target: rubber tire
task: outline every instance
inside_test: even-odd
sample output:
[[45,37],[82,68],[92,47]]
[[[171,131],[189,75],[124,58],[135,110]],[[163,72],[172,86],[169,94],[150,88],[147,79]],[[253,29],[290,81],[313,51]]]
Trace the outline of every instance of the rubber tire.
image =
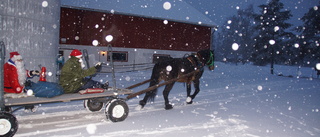
[[113,122],[119,122],[124,121],[127,117],[129,113],[129,109],[128,106],[125,101],[124,101],[120,99],[114,99],[107,104],[106,105],[105,114],[108,120],[112,121]]
[[5,112],[12,113],[12,107],[10,107],[6,106],[5,108]]
[[84,100],[84,106],[88,111],[92,112],[101,111],[103,107],[103,102],[97,102],[92,99],[87,99],[89,100]]
[[14,136],[18,129],[18,122],[15,116],[10,113],[6,112],[0,112],[0,136],[10,137]]

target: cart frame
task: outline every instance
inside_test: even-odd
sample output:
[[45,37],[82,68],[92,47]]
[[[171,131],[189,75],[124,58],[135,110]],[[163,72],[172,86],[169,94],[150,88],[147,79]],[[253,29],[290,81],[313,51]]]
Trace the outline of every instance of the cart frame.
[[[34,105],[39,104],[53,103],[62,102],[68,102],[78,100],[84,100],[84,107],[88,110],[92,112],[96,111],[100,111],[105,103],[105,112],[106,118],[113,122],[119,122],[125,120],[129,113],[129,109],[126,103],[126,99],[120,98],[117,96],[122,95],[128,95],[132,93],[132,91],[128,89],[120,89],[116,88],[116,84],[114,66],[112,55],[112,48],[110,44],[108,46],[108,51],[110,56],[110,60],[112,69],[112,75],[113,87],[110,88],[102,93],[86,94],[72,93],[74,94],[65,94],[58,96],[50,98],[42,98],[31,96],[20,98],[4,98],[4,72],[3,68],[5,60],[5,46],[3,41],[0,41],[0,102],[0,136],[14,136],[14,135],[18,129],[18,122],[16,118],[12,113],[26,106]],[[88,55],[87,51],[84,51],[85,59],[87,59]],[[18,108],[12,111],[11,108],[15,106],[18,106]]]
[[[62,102],[68,102],[78,100],[84,100],[84,107],[91,112],[100,111],[105,103],[105,114],[107,119],[113,122],[117,122],[124,121],[127,117],[129,113],[129,109],[126,101],[139,95],[143,94],[152,90],[179,80],[180,79],[190,76],[198,72],[199,69],[189,73],[181,76],[147,88],[134,93],[133,93],[131,89],[142,85],[147,83],[151,81],[151,79],[146,80],[142,82],[132,85],[124,89],[116,88],[116,83],[114,65],[112,55],[112,48],[109,43],[108,48],[112,70],[112,76],[113,86],[106,90],[102,93],[86,94],[81,95],[80,93],[65,94],[51,98],[42,98],[31,96],[23,98],[16,98],[4,99],[4,88],[3,84],[4,80],[3,75],[3,69],[5,54],[5,47],[4,42],[0,41],[0,102],[0,136],[13,136],[18,129],[18,122],[16,118],[12,113],[19,109],[23,108],[25,106],[39,104],[53,103]],[[7,108],[10,108],[14,106],[22,106],[13,111]],[[127,95],[127,98],[119,98],[118,95]],[[85,50],[85,59],[88,53]]]

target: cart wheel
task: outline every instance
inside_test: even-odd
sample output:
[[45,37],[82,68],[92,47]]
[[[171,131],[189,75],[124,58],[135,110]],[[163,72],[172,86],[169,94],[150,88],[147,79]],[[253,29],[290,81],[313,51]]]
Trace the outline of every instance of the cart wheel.
[[12,137],[16,132],[18,129],[18,122],[16,118],[11,113],[5,112],[0,112],[0,136]]
[[84,100],[84,106],[87,110],[91,112],[100,111],[101,110],[103,106],[103,102],[98,102],[92,99],[87,99],[89,100]]
[[6,105],[5,110],[6,112],[11,113],[12,112],[12,108],[7,106]]
[[118,99],[114,99],[111,101],[107,103],[109,104],[106,104],[105,114],[107,118],[108,119],[113,122],[117,122],[124,121],[127,117],[129,113],[129,109],[125,101]]

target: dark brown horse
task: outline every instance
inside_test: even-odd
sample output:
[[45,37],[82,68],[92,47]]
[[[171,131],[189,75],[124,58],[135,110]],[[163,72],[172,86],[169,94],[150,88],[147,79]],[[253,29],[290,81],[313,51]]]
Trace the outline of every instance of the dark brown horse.
[[[169,59],[165,61],[159,62],[154,65],[151,77],[150,87],[159,84],[161,80],[167,81],[195,71],[197,71],[190,76],[182,78],[184,79],[180,79],[176,82],[185,82],[187,85],[187,103],[192,105],[192,101],[199,92],[200,90],[199,86],[201,77],[204,71],[204,66],[207,65],[211,71],[214,69],[214,51],[208,50],[201,50],[196,53],[184,58],[175,58]],[[171,109],[174,107],[169,103],[168,96],[170,91],[175,83],[175,81],[165,86],[163,93],[163,95],[165,102],[165,110]],[[147,101],[153,101],[157,93],[157,89],[155,89],[146,93],[144,99],[139,102],[142,109],[146,105]],[[191,85],[192,81],[194,84],[195,92],[191,96]]]

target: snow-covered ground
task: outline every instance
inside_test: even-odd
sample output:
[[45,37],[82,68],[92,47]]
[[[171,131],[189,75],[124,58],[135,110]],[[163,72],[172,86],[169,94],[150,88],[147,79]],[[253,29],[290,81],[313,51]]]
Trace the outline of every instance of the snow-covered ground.
[[[186,96],[186,88],[184,84],[180,83],[176,83],[169,97],[174,107],[172,110],[164,110],[164,102],[162,96],[162,88],[159,89],[158,96],[154,103],[147,104],[143,110],[136,110],[139,101],[144,95],[127,101],[130,110],[129,115],[125,121],[114,123],[107,121],[103,111],[99,112],[89,112],[84,109],[82,101],[76,101],[64,103],[58,103],[41,105],[36,113],[25,113],[22,109],[15,113],[19,123],[19,128],[16,137],[29,136],[50,136],[87,137],[91,136],[98,137],[128,136],[132,137],[137,136],[141,137],[158,136],[162,136],[209,137],[285,137],[290,136],[297,137],[320,136],[320,79],[315,78],[315,72],[310,68],[304,68],[279,66],[275,66],[275,74],[280,73],[287,76],[291,75],[294,77],[283,77],[270,74],[270,68],[250,65],[242,65],[224,64],[218,62],[214,71],[205,70],[201,83],[201,91],[195,99],[193,104],[189,105],[185,104]],[[126,87],[150,78],[151,70],[137,72],[119,73],[116,74],[118,87]],[[110,76],[105,76],[101,75],[95,79],[110,79]],[[134,89],[134,91],[144,89],[148,86],[146,85]]]

